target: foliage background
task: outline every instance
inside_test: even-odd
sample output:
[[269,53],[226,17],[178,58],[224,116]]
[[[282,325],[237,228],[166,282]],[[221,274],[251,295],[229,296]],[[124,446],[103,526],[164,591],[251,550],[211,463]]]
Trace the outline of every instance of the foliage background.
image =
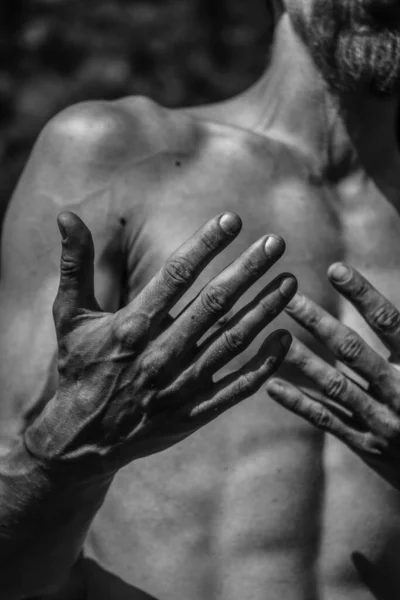
[[145,94],[168,106],[178,106],[215,101],[239,92],[255,81],[264,68],[271,32],[267,0],[0,0],[0,218],[37,135],[47,120],[67,105],[83,100],[97,98],[110,99],[129,94]]

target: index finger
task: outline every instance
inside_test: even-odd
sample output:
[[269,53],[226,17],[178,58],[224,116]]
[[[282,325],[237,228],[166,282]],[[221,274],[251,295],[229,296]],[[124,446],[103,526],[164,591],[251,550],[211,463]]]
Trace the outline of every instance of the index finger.
[[202,271],[212,259],[233,241],[241,229],[242,225],[240,217],[234,213],[225,213],[208,221],[198,231],[173,253],[149,283],[142,291],[125,309],[125,316],[129,317],[138,310],[145,313],[152,321],[163,318],[189,289]]
[[400,355],[400,313],[393,304],[373,287],[368,280],[363,277],[358,271],[341,263],[336,263],[329,268],[328,275],[331,282],[338,292],[351,302],[360,313],[368,324],[379,337],[386,346],[396,355]]

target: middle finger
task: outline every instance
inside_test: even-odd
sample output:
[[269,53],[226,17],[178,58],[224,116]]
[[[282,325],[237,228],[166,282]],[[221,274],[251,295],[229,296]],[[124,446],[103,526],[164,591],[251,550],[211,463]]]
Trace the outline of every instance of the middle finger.
[[308,298],[298,293],[286,309],[289,315],[307,330],[329,350],[338,360],[351,368],[367,381],[380,390],[382,397],[391,389],[390,383],[392,375],[392,371],[389,363],[376,352],[356,333],[348,327],[340,323],[331,315]]
[[280,237],[271,235],[260,239],[248,249],[235,261],[204,287],[194,301],[177,317],[167,333],[179,342],[179,352],[183,352],[197,343],[204,334],[225,314],[229,311],[243,294],[280,258],[286,246]]

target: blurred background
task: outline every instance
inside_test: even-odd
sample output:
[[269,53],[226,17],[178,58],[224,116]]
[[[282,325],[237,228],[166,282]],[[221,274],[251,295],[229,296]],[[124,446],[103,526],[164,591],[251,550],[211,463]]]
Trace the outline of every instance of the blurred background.
[[38,133],[49,118],[70,104],[89,99],[111,99],[130,94],[144,94],[167,106],[174,107],[217,101],[238,93],[253,83],[263,71],[271,35],[268,0],[0,0],[0,219]]

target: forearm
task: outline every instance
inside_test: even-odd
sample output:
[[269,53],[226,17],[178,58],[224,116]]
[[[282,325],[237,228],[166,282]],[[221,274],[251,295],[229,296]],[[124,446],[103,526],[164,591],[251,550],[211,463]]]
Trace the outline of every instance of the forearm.
[[111,481],[99,478],[90,482],[77,480],[71,472],[44,469],[41,463],[28,452],[21,440],[0,461],[0,583],[3,600],[15,600],[34,596],[62,585],[68,580],[70,570],[77,559],[90,524],[101,505]]

